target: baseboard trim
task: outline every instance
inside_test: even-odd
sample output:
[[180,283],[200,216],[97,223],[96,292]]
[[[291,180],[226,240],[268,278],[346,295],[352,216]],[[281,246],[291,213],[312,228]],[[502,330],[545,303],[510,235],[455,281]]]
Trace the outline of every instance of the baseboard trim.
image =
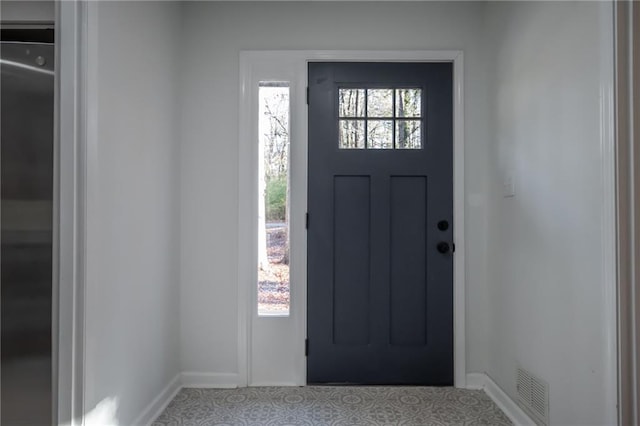
[[249,384],[248,387],[299,387],[304,386],[306,385],[301,385],[294,382],[256,382]]
[[519,406],[516,402],[512,399],[485,373],[469,373],[466,378],[467,380],[467,389],[484,390],[485,392],[515,425],[528,426],[536,426],[536,424]]
[[183,372],[181,375],[182,387],[207,388],[235,388],[239,387],[239,374],[235,373],[216,373],[194,372]]
[[483,390],[485,386],[487,377],[484,373],[470,373],[466,375],[466,388],[474,390]]
[[181,374],[177,374],[161,392],[158,396],[152,400],[150,404],[145,408],[141,414],[133,423],[133,425],[140,426],[150,426],[153,421],[159,416],[173,399],[182,387],[181,378]]
[[133,423],[136,426],[150,426],[160,415],[183,387],[202,388],[238,388],[239,375],[231,373],[213,373],[185,372],[177,375],[170,382],[160,393],[143,411]]

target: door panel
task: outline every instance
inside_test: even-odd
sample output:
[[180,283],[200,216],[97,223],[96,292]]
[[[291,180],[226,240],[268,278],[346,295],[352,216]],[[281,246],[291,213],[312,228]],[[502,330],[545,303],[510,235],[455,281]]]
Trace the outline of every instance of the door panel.
[[452,63],[310,63],[309,68],[309,177],[308,282],[308,383],[410,384],[453,385],[453,261],[451,253],[439,253],[438,242],[452,243],[453,226],[440,230],[437,222],[444,220],[452,225],[453,212],[452,175]]
[[426,319],[426,238],[427,234],[426,223],[426,176],[417,177],[392,176],[390,192],[390,226],[391,230],[390,251],[390,316],[391,328],[390,339],[391,345],[423,345],[427,344]]
[[370,259],[369,255],[370,235],[369,213],[370,201],[370,179],[366,176],[334,176],[334,244],[335,250],[333,259],[334,279],[333,344],[369,344],[369,288]]

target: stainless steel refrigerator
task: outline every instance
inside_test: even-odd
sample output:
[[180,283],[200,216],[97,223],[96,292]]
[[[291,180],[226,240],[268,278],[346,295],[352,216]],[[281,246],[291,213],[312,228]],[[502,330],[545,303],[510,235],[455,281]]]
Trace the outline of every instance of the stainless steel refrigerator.
[[0,80],[1,214],[1,278],[0,287],[1,355],[0,376],[1,386],[0,425],[39,425],[52,423],[53,390],[52,369],[52,252],[54,134],[54,46],[50,43],[16,42],[2,41],[0,45]]

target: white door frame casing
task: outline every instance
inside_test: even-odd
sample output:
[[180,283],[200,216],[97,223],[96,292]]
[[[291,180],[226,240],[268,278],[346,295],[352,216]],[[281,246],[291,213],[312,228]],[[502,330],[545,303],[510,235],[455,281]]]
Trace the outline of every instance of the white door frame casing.
[[57,386],[57,400],[55,406],[58,424],[73,426],[83,424],[84,402],[84,259],[86,179],[87,83],[87,41],[88,5],[81,1],[65,1],[56,3],[56,98],[55,111],[56,117],[54,173],[54,241],[58,242],[55,248],[54,271],[57,293],[54,297],[54,320],[57,326],[57,335],[55,340],[57,356],[53,386]]
[[291,248],[291,317],[297,324],[295,335],[291,336],[296,352],[296,362],[292,364],[294,381],[280,381],[271,384],[306,385],[306,360],[303,349],[306,332],[306,233],[304,216],[307,210],[307,146],[308,142],[306,92],[307,82],[307,63],[312,62],[447,62],[453,63],[454,145],[453,171],[454,203],[454,240],[455,244],[453,288],[454,306],[454,383],[456,387],[466,387],[465,281],[465,198],[464,175],[464,75],[463,52],[458,50],[392,51],[332,51],[294,50],[290,51],[241,51],[240,57],[239,152],[238,316],[238,367],[237,378],[239,386],[255,385],[251,368],[252,325],[256,318],[255,298],[257,278],[257,201],[258,197],[257,160],[257,87],[266,74],[277,78],[278,69],[291,85],[291,139],[290,148],[291,200],[290,228]]
[[640,139],[640,36],[640,2],[621,1],[614,4],[615,27],[616,93],[616,115],[615,119],[617,164],[616,171],[618,265],[617,270],[618,286],[617,291],[618,347],[618,416],[620,424],[640,424],[640,271],[638,267],[640,256],[640,239],[637,231],[640,227],[638,211],[640,204],[640,156],[638,150]]

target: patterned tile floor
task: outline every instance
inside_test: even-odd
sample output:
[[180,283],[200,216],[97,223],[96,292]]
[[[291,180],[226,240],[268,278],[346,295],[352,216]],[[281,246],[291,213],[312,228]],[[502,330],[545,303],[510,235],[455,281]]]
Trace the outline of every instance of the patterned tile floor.
[[245,388],[228,390],[218,389],[200,389],[188,388],[182,389],[152,426],[262,425],[267,426],[302,425],[392,425],[396,426],[425,425],[511,425],[510,421],[483,391],[448,388],[424,387],[351,387],[310,386],[306,387],[279,387]]

